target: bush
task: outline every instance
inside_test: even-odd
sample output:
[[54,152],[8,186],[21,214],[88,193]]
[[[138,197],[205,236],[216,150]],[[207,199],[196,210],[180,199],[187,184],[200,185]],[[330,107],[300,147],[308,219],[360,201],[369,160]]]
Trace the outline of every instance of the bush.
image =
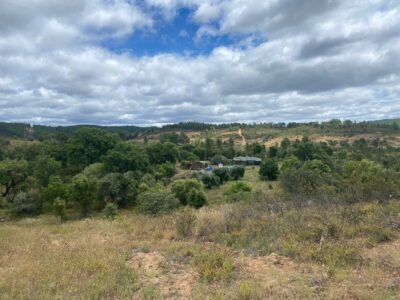
[[267,159],[261,166],[259,172],[261,178],[265,180],[269,180],[273,181],[278,179],[280,172],[279,173],[279,168],[277,162],[273,159]]
[[184,238],[188,237],[192,235],[195,224],[196,224],[197,218],[191,209],[184,209],[176,215],[175,220],[174,218],[174,223],[178,236]]
[[166,162],[168,162],[175,163],[178,159],[178,151],[176,145],[168,142],[166,143],[158,143],[152,144],[147,146],[146,151],[149,157],[150,163],[155,165],[162,164]]
[[140,194],[138,198],[140,212],[141,211],[146,214],[155,215],[169,212],[170,211],[179,207],[180,204],[178,199],[174,197],[174,195],[169,192],[165,190],[159,191],[148,191]]
[[111,202],[115,203],[120,207],[125,207],[134,204],[135,202],[138,189],[138,182],[133,172],[128,172],[123,174],[119,173],[110,173],[105,176],[100,180],[99,191],[99,199],[101,200],[100,207],[103,208],[106,202]]
[[33,192],[25,193],[27,192],[19,192],[14,198],[11,205],[11,211],[15,216],[32,215],[37,214],[41,212],[42,206],[40,199],[37,193]]
[[233,275],[234,266],[233,263],[233,259],[226,253],[217,251],[211,253],[203,251],[198,252],[200,253],[195,253],[193,258],[193,262],[199,273],[201,278],[205,280],[210,283],[212,282],[230,279]]
[[214,156],[211,159],[211,163],[214,165],[218,165],[220,163],[224,164],[228,164],[229,162],[228,158],[222,155],[218,154]]
[[201,180],[206,188],[208,189],[212,189],[213,187],[217,187],[220,185],[220,181],[219,177],[218,177],[214,174],[205,174],[201,176]]
[[170,162],[166,162],[158,166],[156,170],[155,175],[156,179],[160,180],[163,179],[169,179],[173,177],[176,173],[176,169],[174,164]]
[[207,199],[204,193],[202,191],[192,188],[194,189],[191,189],[188,196],[187,203],[188,205],[197,209],[207,204]]
[[118,214],[118,206],[114,203],[107,203],[103,211],[104,214],[107,219],[114,220]]
[[238,181],[240,182],[236,182],[231,185],[228,190],[228,193],[234,194],[242,192],[251,192],[252,190],[252,186],[244,182]]
[[60,218],[61,222],[63,222],[67,219],[66,216],[66,202],[65,200],[58,197],[54,200],[53,205],[53,207],[55,215]]
[[190,179],[186,180],[177,180],[173,182],[171,189],[172,192],[182,205],[184,205],[188,204],[188,202],[189,194],[192,189],[199,190],[203,187],[202,186],[201,184],[198,180],[194,179]]
[[80,207],[81,213],[83,217],[86,217],[90,211],[97,197],[98,191],[98,181],[94,178],[85,176],[81,174],[77,174],[72,180],[70,187],[70,196],[73,201],[77,203]]
[[281,182],[283,190],[288,193],[294,195],[299,195],[309,197],[314,197],[318,196],[320,191],[324,184],[324,180],[319,171],[315,170],[309,170],[302,168],[298,170],[287,170],[282,174],[281,178]]
[[140,148],[137,145],[125,142],[120,142],[103,157],[104,166],[107,172],[124,173],[130,171],[144,172],[148,169],[149,159],[146,153]]
[[239,180],[239,179],[244,177],[245,172],[245,168],[242,166],[235,166],[230,169],[230,176],[235,180]]
[[225,182],[229,181],[230,177],[229,170],[226,168],[221,168],[213,170],[213,172],[218,178],[219,176],[220,183],[223,184]]
[[229,202],[237,202],[250,199],[252,189],[251,185],[248,184],[244,182],[238,182],[233,183],[228,190],[225,194],[228,198]]
[[67,185],[64,184],[59,176],[51,176],[49,182],[49,183],[46,187],[41,190],[40,195],[44,204],[44,209],[49,211],[54,208],[53,205],[55,199],[59,198],[64,199],[67,195]]

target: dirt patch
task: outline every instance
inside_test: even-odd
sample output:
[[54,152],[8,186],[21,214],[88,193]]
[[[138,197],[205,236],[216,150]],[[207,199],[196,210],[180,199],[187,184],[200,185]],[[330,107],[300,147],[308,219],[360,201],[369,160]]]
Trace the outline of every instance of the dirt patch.
[[265,274],[266,270],[271,269],[279,269],[287,271],[294,268],[295,264],[292,260],[286,257],[278,255],[276,253],[272,253],[268,256],[252,257],[242,257],[241,262],[246,272],[252,273],[254,275],[261,274]]
[[[393,136],[385,136],[381,134],[377,133],[375,134],[357,134],[352,136],[342,135],[326,135],[314,134],[307,137],[312,141],[318,143],[320,142],[337,141],[337,142],[344,141],[351,143],[362,138],[370,142],[371,141],[376,138],[382,139],[387,138],[390,145],[396,146],[400,144],[400,138]],[[267,147],[278,145],[282,142],[285,137],[277,137],[269,140],[263,144]],[[303,139],[303,135],[295,135],[291,136],[286,136],[292,142]]]
[[194,288],[197,284],[198,280],[198,274],[189,266],[180,264],[173,262],[168,262],[164,256],[157,252],[143,252],[139,250],[135,250],[130,260],[126,261],[128,266],[136,270],[144,283],[152,285],[158,289],[160,296],[164,299],[186,299],[191,297]]
[[362,253],[362,257],[370,264],[376,266],[384,272],[385,272],[387,276],[392,277],[400,277],[400,240],[397,240],[390,243],[382,244],[378,246],[368,249]]
[[254,280],[266,293],[262,295],[267,298],[280,299],[297,299],[320,298],[326,287],[328,280],[328,275],[323,267],[298,263],[287,257],[273,253],[269,254],[271,255],[254,257],[242,255],[237,261],[241,270],[241,274],[248,280]]

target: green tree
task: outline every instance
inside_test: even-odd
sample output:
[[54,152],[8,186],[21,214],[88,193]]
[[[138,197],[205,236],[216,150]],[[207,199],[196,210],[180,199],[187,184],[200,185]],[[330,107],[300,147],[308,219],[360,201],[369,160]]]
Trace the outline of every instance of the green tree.
[[105,167],[103,163],[98,162],[87,166],[88,167],[85,167],[81,173],[83,175],[89,177],[93,177],[99,179],[103,177],[106,173]]
[[177,147],[173,144],[168,142],[166,143],[160,143],[152,144],[146,147],[146,151],[149,157],[150,163],[153,164],[161,164],[167,162],[175,163],[177,161],[178,157],[178,152]]
[[105,170],[108,172],[113,172],[124,173],[130,171],[136,171],[144,173],[147,169],[149,164],[149,159],[145,152],[136,145],[131,143],[123,142],[119,142],[115,148],[107,152],[103,159]]
[[298,169],[302,166],[302,162],[295,156],[291,155],[293,156],[286,157],[286,158],[282,163],[281,167],[281,171],[283,172],[287,170],[294,170]]
[[207,198],[204,193],[200,190],[193,188],[189,191],[187,202],[188,205],[197,209],[202,207],[207,204]]
[[274,146],[271,146],[269,149],[269,150],[268,154],[269,158],[273,158],[277,157],[278,151],[278,147]]
[[171,193],[166,190],[162,190],[152,191],[150,190],[139,195],[138,200],[140,212],[141,211],[146,214],[155,215],[168,212],[179,207],[179,200],[172,195]]
[[177,180],[173,182],[171,189],[172,192],[182,205],[186,205],[188,200],[189,194],[192,189],[201,190],[202,186],[200,182],[198,180],[194,179],[188,179],[186,180]]
[[196,161],[201,159],[195,154],[187,150],[183,150],[185,149],[179,151],[179,157],[180,161]]
[[225,182],[229,181],[230,177],[230,173],[228,169],[226,168],[220,168],[213,170],[213,172],[219,179],[221,184],[223,184]]
[[56,161],[55,159],[47,155],[43,155],[38,157],[34,164],[34,176],[38,181],[40,187],[45,187],[48,185],[50,177],[59,173],[61,169],[61,162]]
[[110,149],[114,148],[117,143],[119,139],[118,135],[105,132],[106,131],[94,128],[81,128],[73,134],[69,140],[67,145],[69,162],[75,166],[83,167],[100,161],[101,157],[107,153]]
[[214,143],[213,139],[209,138],[206,138],[205,143],[205,154],[207,158],[211,158],[214,154]]
[[220,154],[218,154],[214,155],[211,159],[211,163],[214,165],[218,165],[220,163],[224,164],[228,164],[229,162],[229,160],[224,156]]
[[268,160],[264,161],[260,167],[259,173],[261,178],[265,180],[268,180],[273,181],[278,179],[280,173],[279,171],[279,167],[275,159],[266,159]]
[[227,157],[232,159],[235,155],[235,143],[233,138],[231,136],[228,141],[227,150],[226,148],[225,154]]
[[133,172],[128,172],[123,174],[121,173],[110,173],[106,175],[100,180],[99,185],[99,197],[103,206],[106,202],[113,203],[121,207],[125,207],[129,205],[134,204],[137,195],[138,189],[138,181],[135,176]]
[[245,172],[245,168],[242,166],[237,166],[230,168],[230,176],[235,180],[239,180],[239,179],[244,177]]
[[212,173],[213,174],[205,174],[200,177],[200,178],[204,185],[206,189],[211,189],[214,187],[218,187],[220,184],[220,179],[216,175]]
[[155,176],[158,180],[165,179],[169,179],[173,177],[176,173],[176,168],[174,164],[170,162],[166,162],[158,166],[156,170]]
[[332,177],[330,168],[319,160],[312,160],[304,163],[301,167],[287,168],[283,171],[280,177],[282,187],[284,191],[290,194],[303,197],[320,198],[325,198],[335,195],[335,190],[334,181]]
[[81,211],[82,217],[87,217],[97,197],[98,189],[98,183],[97,179],[90,177],[85,176],[81,174],[77,174],[72,180],[69,191],[71,199],[79,205]]
[[67,219],[66,214],[66,202],[65,200],[58,197],[54,200],[53,207],[55,215],[59,217],[61,221],[62,222],[63,222]]
[[114,203],[107,203],[103,211],[104,214],[107,219],[113,220],[117,217],[118,213],[118,206]]
[[27,160],[11,160],[7,159],[7,160],[0,161],[0,194],[2,197],[6,197],[15,192],[20,188],[27,178],[29,174],[29,167]]
[[49,180],[49,183],[45,188],[41,189],[40,194],[41,198],[44,203],[45,207],[45,209],[51,208],[55,199],[59,198],[62,199],[66,199],[67,195],[67,185],[63,183],[60,177],[61,176],[51,176]]

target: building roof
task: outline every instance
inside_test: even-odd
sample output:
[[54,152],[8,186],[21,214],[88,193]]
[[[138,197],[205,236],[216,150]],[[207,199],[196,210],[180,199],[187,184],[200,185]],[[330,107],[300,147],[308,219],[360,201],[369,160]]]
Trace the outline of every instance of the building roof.
[[247,157],[239,156],[241,157],[236,157],[232,160],[237,161],[255,161],[260,162],[263,160],[257,157]]

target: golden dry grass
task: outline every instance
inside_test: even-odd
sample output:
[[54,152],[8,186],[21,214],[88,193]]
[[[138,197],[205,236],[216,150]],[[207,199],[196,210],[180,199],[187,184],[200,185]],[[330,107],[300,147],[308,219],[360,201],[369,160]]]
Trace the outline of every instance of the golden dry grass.
[[[186,239],[178,238],[174,225],[175,214],[155,218],[143,216],[132,212],[125,212],[114,221],[107,221],[100,216],[90,219],[59,224],[58,220],[50,216],[8,222],[0,224],[0,299],[198,299],[397,299],[400,295],[400,244],[398,240],[369,248],[367,241],[354,239],[364,263],[337,268],[333,271],[326,265],[308,260],[293,259],[275,254],[260,255],[248,253],[246,249],[231,248],[218,239],[224,235],[224,211],[230,204],[206,208],[196,212],[197,222],[192,236]],[[244,226],[237,234],[248,235]]]

